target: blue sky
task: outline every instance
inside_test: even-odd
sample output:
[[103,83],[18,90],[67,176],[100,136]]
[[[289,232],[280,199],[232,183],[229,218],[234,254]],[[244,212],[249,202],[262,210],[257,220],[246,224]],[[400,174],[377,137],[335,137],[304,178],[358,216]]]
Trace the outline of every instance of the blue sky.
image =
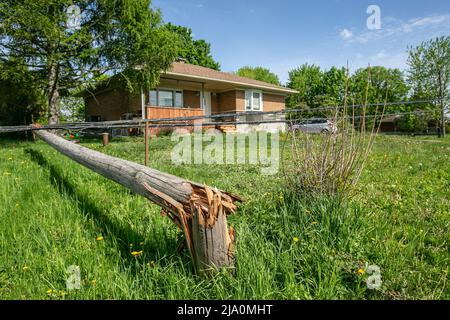
[[[313,63],[325,68],[333,66],[345,66],[348,60],[351,70],[371,64],[406,69],[407,47],[437,36],[450,35],[450,0],[444,0],[375,0],[371,1],[359,0],[317,0],[313,1],[299,0],[295,1],[279,0],[274,1],[262,0],[153,0],[153,6],[161,9],[165,21],[189,27],[193,30],[194,37],[207,40],[211,44],[213,57],[220,62],[223,71],[235,71],[240,67],[246,65],[267,67],[277,74],[284,83],[290,70],[304,63]],[[367,12],[368,5],[376,5],[380,8],[381,18],[381,29],[371,31],[367,26],[367,19],[371,16]]]

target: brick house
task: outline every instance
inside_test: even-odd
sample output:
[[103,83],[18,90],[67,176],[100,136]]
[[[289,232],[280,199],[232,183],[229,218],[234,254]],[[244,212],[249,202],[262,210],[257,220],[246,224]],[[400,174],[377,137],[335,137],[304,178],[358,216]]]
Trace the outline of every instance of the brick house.
[[[183,62],[174,62],[171,69],[161,74],[160,82],[157,88],[145,91],[140,95],[131,95],[125,91],[111,88],[107,88],[85,95],[86,113],[87,121],[111,121],[125,119],[138,119],[143,118],[154,119],[210,115],[228,113],[236,114],[234,117],[227,117],[228,121],[234,119],[241,121],[280,120],[283,115],[239,115],[245,111],[262,112],[280,111],[285,109],[285,100],[288,95],[298,92],[288,88],[267,83]],[[218,129],[244,132],[254,128],[268,130],[284,130],[286,125],[279,123],[272,124],[225,126],[218,126]],[[227,120],[216,118],[204,120],[210,122]]]

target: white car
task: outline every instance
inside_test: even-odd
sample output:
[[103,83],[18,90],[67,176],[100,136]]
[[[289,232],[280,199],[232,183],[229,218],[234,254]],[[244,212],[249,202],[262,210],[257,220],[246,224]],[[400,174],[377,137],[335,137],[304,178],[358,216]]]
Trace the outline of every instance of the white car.
[[329,120],[325,119],[313,119],[309,120],[304,120],[301,122],[297,124],[292,125],[291,130],[295,132],[295,131],[299,131],[307,133],[335,133],[337,132],[337,128],[333,122]]

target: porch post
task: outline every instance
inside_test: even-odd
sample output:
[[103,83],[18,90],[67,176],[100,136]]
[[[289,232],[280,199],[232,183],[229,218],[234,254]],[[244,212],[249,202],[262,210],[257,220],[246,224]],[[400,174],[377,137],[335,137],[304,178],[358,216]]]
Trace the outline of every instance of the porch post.
[[[145,166],[148,166],[149,158],[149,143],[148,139],[149,137],[149,133],[148,122],[145,122],[144,136],[145,144]],[[145,103],[145,96],[144,91],[142,85],[141,88],[141,97],[142,115],[142,119],[146,121],[148,117],[147,113],[147,109]]]
[[141,115],[142,119],[145,119],[146,118],[145,107],[145,96],[143,87],[141,85]]
[[205,93],[204,95],[205,84],[202,82],[201,100],[201,107],[204,112],[205,110]]

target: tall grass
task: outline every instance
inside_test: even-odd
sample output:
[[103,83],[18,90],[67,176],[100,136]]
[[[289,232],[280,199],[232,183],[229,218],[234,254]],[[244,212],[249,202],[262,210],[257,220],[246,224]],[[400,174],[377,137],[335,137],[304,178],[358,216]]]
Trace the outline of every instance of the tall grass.
[[[230,223],[236,230],[237,269],[235,276],[222,272],[212,279],[199,279],[193,272],[188,254],[177,252],[177,245],[184,235],[168,220],[160,215],[160,208],[61,155],[43,142],[29,143],[0,140],[0,291],[0,299],[375,299],[449,299],[448,280],[449,263],[448,232],[450,136],[446,139],[379,136],[357,187],[362,190],[347,204],[324,194],[319,201],[311,197],[298,198],[296,194],[284,194],[283,175],[270,178],[261,175],[258,166],[237,166],[195,165],[175,166],[168,161],[174,144],[168,136],[150,140],[150,164],[153,168],[240,194],[247,199],[236,215],[230,216]],[[113,139],[108,147],[102,147],[100,141],[82,141],[82,145],[128,160],[143,163],[143,138]],[[383,284],[381,290],[369,290],[364,282],[369,275],[363,271],[366,264],[376,264],[381,268]],[[68,291],[66,287],[67,268],[72,265],[81,266],[82,290]],[[142,254],[135,257],[130,253],[143,250]]]

